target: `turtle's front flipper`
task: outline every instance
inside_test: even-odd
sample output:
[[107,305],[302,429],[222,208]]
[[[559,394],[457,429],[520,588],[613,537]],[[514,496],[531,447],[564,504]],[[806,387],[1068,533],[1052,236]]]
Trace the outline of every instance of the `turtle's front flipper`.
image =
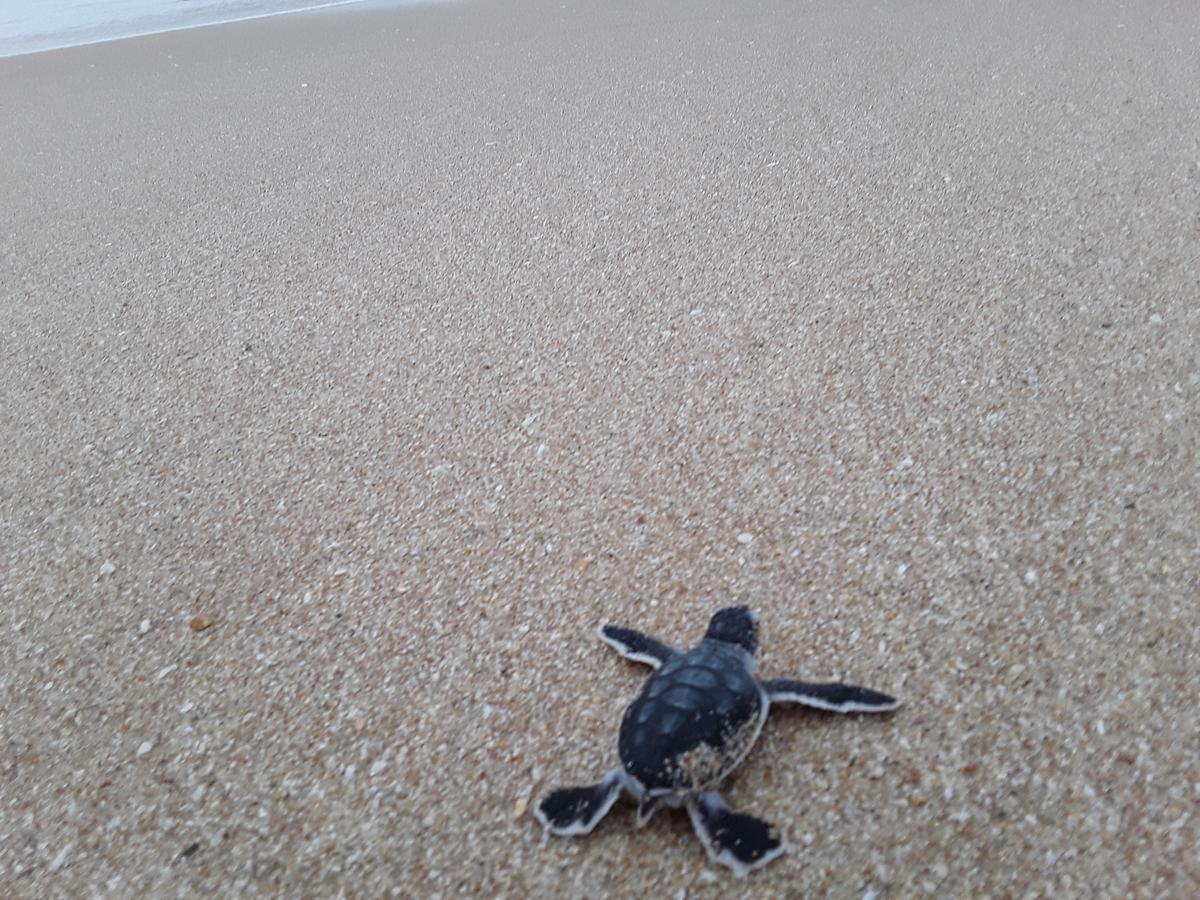
[[818,684],[786,679],[774,679],[761,683],[771,703],[790,702],[828,711],[844,713],[859,712],[874,713],[891,711],[900,706],[899,701],[888,695],[862,687],[837,683]]
[[711,860],[727,866],[739,877],[770,862],[787,851],[788,846],[777,830],[767,822],[752,816],[731,811],[716,792],[706,792],[689,801],[687,807],[694,828]]
[[560,788],[546,795],[535,810],[536,817],[554,834],[576,836],[588,834],[611,808],[619,796],[623,783],[622,770],[617,769],[595,786]]
[[636,630],[606,624],[598,632],[599,638],[625,658],[646,664],[656,669],[677,655],[678,651]]

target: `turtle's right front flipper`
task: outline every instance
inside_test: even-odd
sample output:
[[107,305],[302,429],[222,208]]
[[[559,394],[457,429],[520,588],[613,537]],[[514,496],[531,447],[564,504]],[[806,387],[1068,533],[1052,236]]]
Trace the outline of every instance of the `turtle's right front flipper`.
[[591,786],[562,788],[552,791],[542,799],[535,811],[536,817],[554,834],[566,836],[579,836],[588,834],[612,807],[618,798],[623,784],[622,770],[618,769],[612,772],[599,783]]
[[605,625],[598,632],[599,638],[625,658],[646,664],[656,669],[678,655],[678,651],[636,630],[612,625]]
[[709,857],[715,862],[728,866],[739,877],[770,862],[787,851],[788,845],[775,827],[753,816],[732,812],[714,790],[699,795],[688,802],[687,807],[693,826]]
[[899,701],[889,695],[863,687],[838,683],[812,683],[789,679],[773,679],[761,683],[771,703],[794,703],[831,712],[848,713],[874,713],[889,712],[900,706]]

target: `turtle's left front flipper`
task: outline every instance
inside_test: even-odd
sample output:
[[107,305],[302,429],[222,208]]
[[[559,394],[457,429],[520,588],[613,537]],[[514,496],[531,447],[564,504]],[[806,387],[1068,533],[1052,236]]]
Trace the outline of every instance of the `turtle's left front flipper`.
[[731,811],[716,792],[706,792],[688,801],[687,807],[693,826],[711,860],[727,866],[739,877],[770,862],[787,851],[789,847],[775,827],[756,817]]
[[598,635],[599,639],[624,657],[633,661],[643,663],[657,669],[679,655],[679,651],[639,631],[609,624],[599,628]]
[[791,702],[823,710],[842,713],[875,713],[892,711],[900,705],[896,699],[880,692],[857,686],[838,683],[811,683],[788,679],[776,679],[761,682],[771,703]]
[[612,772],[599,783],[591,786],[562,788],[552,791],[542,799],[535,811],[536,817],[554,834],[566,836],[580,836],[588,834],[612,807],[618,798],[623,785],[622,770],[618,769]]

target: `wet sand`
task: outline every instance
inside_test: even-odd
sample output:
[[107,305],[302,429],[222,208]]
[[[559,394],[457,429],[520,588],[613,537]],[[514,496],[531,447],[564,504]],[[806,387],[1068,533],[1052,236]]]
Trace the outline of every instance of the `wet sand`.
[[[1200,653],[1197,393],[1200,389],[1200,122],[1194,114],[1200,12],[1194,4],[1096,3],[1084,17],[1039,4],[668,3],[498,3],[282,17],[0,61],[0,703],[0,893],[19,896],[915,896],[1195,896],[1200,890],[1196,677]],[[682,814],[663,815],[638,832],[624,803],[586,841],[545,840],[528,809],[548,786],[596,777],[614,764],[616,722],[644,674],[594,639],[600,622],[637,625],[679,645],[697,640],[711,611],[734,601],[761,611],[764,674],[859,681],[906,701],[890,718],[847,718],[780,710],[727,792],[730,804],[780,825],[797,850],[741,883],[708,863]]]

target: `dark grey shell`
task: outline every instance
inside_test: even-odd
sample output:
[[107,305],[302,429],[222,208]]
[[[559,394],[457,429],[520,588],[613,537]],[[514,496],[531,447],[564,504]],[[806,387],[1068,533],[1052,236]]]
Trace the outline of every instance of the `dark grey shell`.
[[761,728],[765,703],[762,691],[748,667],[746,654],[740,648],[720,641],[705,640],[697,647],[668,661],[648,680],[642,692],[627,709],[620,728],[618,750],[625,770],[650,791],[690,792],[706,789],[724,777],[745,755]]

